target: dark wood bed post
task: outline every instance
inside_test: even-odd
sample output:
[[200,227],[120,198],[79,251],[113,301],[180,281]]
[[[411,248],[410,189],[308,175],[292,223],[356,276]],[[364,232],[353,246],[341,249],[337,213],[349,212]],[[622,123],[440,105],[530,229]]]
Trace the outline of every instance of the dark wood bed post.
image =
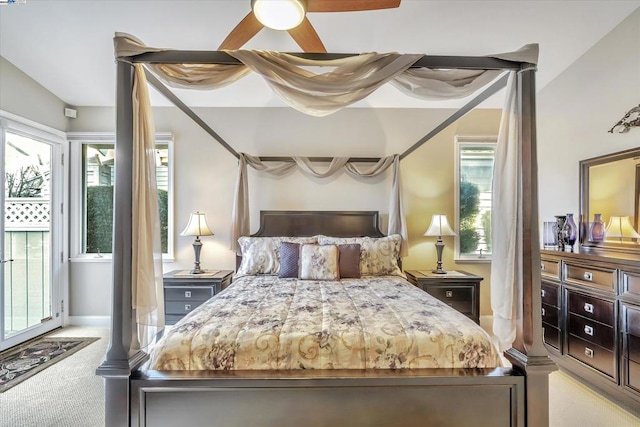
[[549,357],[543,343],[541,310],[540,253],[538,222],[538,188],[536,138],[535,71],[531,64],[523,64],[523,70],[518,73],[518,105],[520,116],[521,145],[520,152],[522,169],[520,187],[530,191],[523,191],[521,205],[523,220],[522,244],[523,284],[518,296],[517,335],[512,347],[505,352],[506,356],[516,368],[526,371],[526,412],[527,426],[534,427],[543,427],[549,425],[548,375],[556,369],[556,365]]
[[133,85],[133,67],[130,63],[119,61],[117,65],[116,120],[116,176],[114,190],[114,217],[112,270],[113,274],[111,330],[111,338],[105,359],[95,372],[105,379],[105,425],[109,427],[130,426],[130,376],[132,371],[137,368],[146,360],[147,354],[137,349],[137,336],[134,332],[136,327],[134,322],[135,314],[132,308],[131,278],[132,274],[132,220],[132,213],[133,111],[132,101]]

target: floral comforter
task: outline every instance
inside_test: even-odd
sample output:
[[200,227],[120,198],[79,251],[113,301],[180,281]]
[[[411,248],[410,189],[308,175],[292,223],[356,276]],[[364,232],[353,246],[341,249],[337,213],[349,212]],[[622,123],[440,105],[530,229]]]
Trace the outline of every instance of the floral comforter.
[[282,279],[275,276],[246,276],[235,281],[231,286],[196,309],[167,331],[151,353],[150,368],[160,370],[248,370],[332,369],[468,368],[500,366],[500,358],[488,335],[474,322],[397,276],[371,277],[333,281]]

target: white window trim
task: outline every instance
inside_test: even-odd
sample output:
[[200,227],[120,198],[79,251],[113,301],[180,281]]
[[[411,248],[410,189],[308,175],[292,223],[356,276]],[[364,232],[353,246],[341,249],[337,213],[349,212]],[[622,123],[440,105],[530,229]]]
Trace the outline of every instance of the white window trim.
[[[454,186],[455,190],[454,201],[454,228],[459,231],[460,185],[460,145],[472,143],[484,144],[489,143],[497,143],[497,135],[455,135],[454,154],[454,160],[455,164],[454,171]],[[491,264],[491,255],[480,258],[479,256],[460,255],[460,240],[458,234],[454,239],[455,243],[454,260],[457,263],[480,264]]]
[[[70,149],[70,178],[71,200],[70,223],[74,226],[70,227],[70,261],[75,262],[112,262],[112,253],[96,254],[83,252],[82,237],[83,212],[82,165],[82,145],[89,143],[115,143],[115,133],[103,133],[69,132],[67,136]],[[174,159],[174,141],[172,133],[158,131],[155,135],[155,141],[168,144],[169,155],[168,178],[168,218],[167,253],[162,255],[162,262],[175,262],[174,253]]]

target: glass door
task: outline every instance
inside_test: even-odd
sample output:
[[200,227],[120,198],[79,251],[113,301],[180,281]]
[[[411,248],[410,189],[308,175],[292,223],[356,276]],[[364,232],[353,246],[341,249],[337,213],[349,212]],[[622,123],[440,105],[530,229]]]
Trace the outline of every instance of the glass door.
[[17,131],[2,125],[1,130],[0,167],[0,180],[3,184],[4,192],[0,207],[3,214],[0,224],[0,275],[3,279],[0,294],[0,350],[11,347],[62,325],[61,272],[62,257],[61,220],[62,211],[60,182],[62,177],[61,144],[34,133]]

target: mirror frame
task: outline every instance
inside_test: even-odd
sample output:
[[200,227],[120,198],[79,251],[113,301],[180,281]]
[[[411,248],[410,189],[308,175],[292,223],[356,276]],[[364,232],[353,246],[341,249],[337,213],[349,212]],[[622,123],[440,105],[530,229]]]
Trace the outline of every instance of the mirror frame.
[[[593,243],[586,240],[589,225],[589,173],[590,167],[635,157],[640,157],[640,147],[583,160],[579,162],[580,174],[580,247],[587,249],[600,248],[604,249],[636,254],[640,254],[640,244],[607,242]],[[640,227],[640,165],[636,165],[635,178],[634,223],[634,227],[637,231]]]

